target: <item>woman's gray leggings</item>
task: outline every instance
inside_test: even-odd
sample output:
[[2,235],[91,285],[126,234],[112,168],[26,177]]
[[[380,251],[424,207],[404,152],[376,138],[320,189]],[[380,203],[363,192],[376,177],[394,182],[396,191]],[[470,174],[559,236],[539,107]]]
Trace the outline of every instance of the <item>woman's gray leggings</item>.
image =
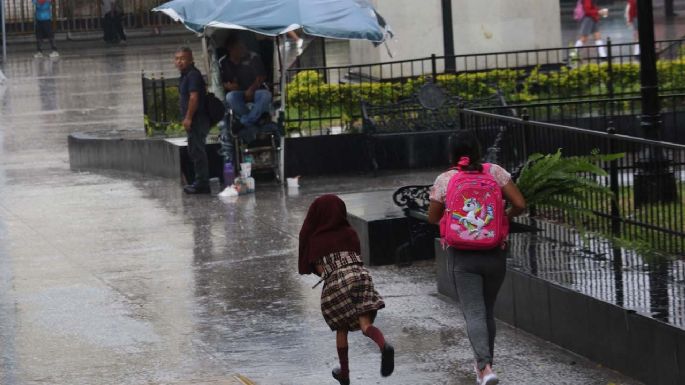
[[493,362],[494,344],[496,329],[493,311],[497,295],[506,274],[506,253],[500,249],[489,251],[465,251],[449,248],[449,261],[452,265],[452,277],[459,300],[460,307],[465,318],[468,335],[478,366],[481,370]]

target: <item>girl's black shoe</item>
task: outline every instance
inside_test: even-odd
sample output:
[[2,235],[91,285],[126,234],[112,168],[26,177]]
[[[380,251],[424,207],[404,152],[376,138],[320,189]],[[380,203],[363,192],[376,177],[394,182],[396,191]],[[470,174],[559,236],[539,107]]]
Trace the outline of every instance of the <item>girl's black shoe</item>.
[[341,374],[341,371],[339,367],[337,367],[332,370],[332,377],[338,381],[340,385],[348,385],[351,383],[350,382],[349,378],[343,378]]
[[382,353],[381,362],[381,375],[384,377],[390,376],[394,370],[394,350],[393,346],[386,342],[381,352]]

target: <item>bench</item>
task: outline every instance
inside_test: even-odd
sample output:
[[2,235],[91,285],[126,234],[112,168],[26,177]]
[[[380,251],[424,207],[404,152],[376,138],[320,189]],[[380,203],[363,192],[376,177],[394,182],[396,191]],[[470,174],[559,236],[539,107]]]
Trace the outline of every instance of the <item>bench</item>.
[[495,92],[486,98],[467,101],[457,96],[450,95],[436,84],[429,82],[424,84],[411,96],[393,103],[378,105],[373,105],[362,99],[361,105],[362,119],[362,132],[366,137],[367,152],[374,174],[380,169],[378,152],[387,146],[380,146],[381,138],[386,142],[406,140],[398,145],[400,154],[386,161],[391,165],[403,163],[402,156],[414,158],[408,160],[411,167],[417,166],[422,167],[447,164],[446,152],[442,151],[445,140],[450,134],[461,128],[460,109],[495,106],[501,114],[510,115],[503,92],[494,86]]
[[458,109],[462,104],[462,98],[450,96],[438,86],[432,83],[426,83],[420,87],[418,91],[410,97],[398,101],[394,103],[379,105],[373,105],[365,101],[361,102],[362,114],[362,129],[365,134],[372,135],[423,134],[439,131],[454,131],[458,126]]
[[433,243],[435,238],[439,237],[439,229],[437,225],[428,223],[429,192],[432,185],[409,185],[397,189],[393,194],[393,202],[402,209],[408,222],[408,241],[400,245],[395,252],[395,261],[396,265],[405,266],[410,264],[414,258],[431,259],[435,256]]
[[377,151],[379,138],[391,136],[440,135],[446,136],[459,128],[458,111],[462,104],[462,98],[450,96],[438,86],[432,83],[426,83],[412,96],[390,104],[374,105],[362,100],[361,104],[362,116],[362,132],[367,138],[367,149],[372,169],[375,173],[379,168]]

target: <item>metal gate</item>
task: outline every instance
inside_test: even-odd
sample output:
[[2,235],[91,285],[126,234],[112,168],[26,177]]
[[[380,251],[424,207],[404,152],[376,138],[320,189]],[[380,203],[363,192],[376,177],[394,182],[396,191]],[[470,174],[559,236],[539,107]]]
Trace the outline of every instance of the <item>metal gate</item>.
[[[53,25],[55,32],[75,33],[102,30],[101,0],[53,0]],[[151,9],[168,0],[118,0],[124,11],[123,23],[125,28],[129,29],[150,27],[155,28],[173,23],[171,19],[159,13],[152,13]],[[8,36],[12,35],[34,33],[34,6],[32,0],[0,0],[4,2],[6,15],[6,26]]]

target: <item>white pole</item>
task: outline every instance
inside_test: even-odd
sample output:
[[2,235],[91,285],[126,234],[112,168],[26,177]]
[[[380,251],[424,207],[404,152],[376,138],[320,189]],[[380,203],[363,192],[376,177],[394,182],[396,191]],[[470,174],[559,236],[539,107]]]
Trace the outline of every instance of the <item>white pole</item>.
[[7,38],[6,34],[5,19],[6,21],[5,13],[4,0],[0,0],[0,23],[2,27],[2,42],[3,40],[2,49],[2,59],[3,65],[6,61],[6,44]]
[[203,34],[201,42],[202,42],[203,59],[204,72],[204,73],[209,75],[211,69],[210,60],[209,48],[207,43],[207,39],[206,35]]
[[[281,68],[281,75],[280,88],[281,95],[280,112],[285,118],[286,95],[287,97],[286,77],[287,55],[287,50],[285,44],[286,40],[286,36],[284,34],[282,39],[283,44],[282,51],[283,52],[282,59],[280,64]],[[285,168],[285,133],[284,131],[281,137],[280,142],[281,149],[279,158],[280,165],[279,169],[280,173],[280,182],[286,185],[284,166]],[[278,49],[281,50],[280,43]]]
[[[287,49],[285,43],[287,39],[284,34],[282,39],[278,39],[283,42],[282,53],[283,51],[282,59],[280,64],[281,76],[281,83],[280,81],[281,89],[281,99],[280,110],[285,113],[286,98],[287,94],[286,79],[286,67],[288,62],[287,59]],[[279,51],[281,48],[279,45]]]

